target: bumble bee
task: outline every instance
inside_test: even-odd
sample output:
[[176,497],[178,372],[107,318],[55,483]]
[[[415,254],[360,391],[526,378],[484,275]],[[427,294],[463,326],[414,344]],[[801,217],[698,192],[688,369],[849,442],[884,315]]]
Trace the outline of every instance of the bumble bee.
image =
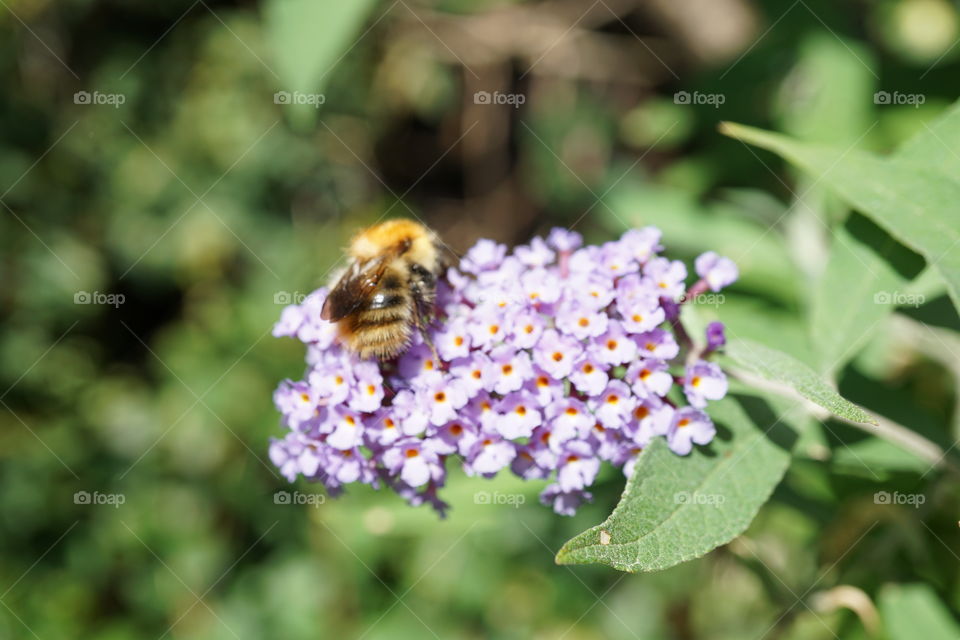
[[428,228],[409,220],[392,220],[367,228],[354,236],[347,251],[351,262],[336,280],[321,310],[322,319],[336,323],[340,341],[347,348],[363,358],[374,356],[382,360],[392,359],[407,348],[414,330],[418,330],[426,337],[425,331],[433,318],[437,280],[445,264],[437,235]]

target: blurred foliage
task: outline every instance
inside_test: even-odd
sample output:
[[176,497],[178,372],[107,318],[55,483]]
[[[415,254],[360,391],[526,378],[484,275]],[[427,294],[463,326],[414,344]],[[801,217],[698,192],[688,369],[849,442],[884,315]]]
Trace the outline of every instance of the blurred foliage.
[[[383,493],[359,490],[314,506],[274,504],[277,490],[315,492],[309,485],[286,486],[265,456],[268,438],[279,433],[270,393],[280,378],[300,375],[301,347],[267,334],[283,303],[324,283],[349,232],[386,214],[423,216],[459,252],[481,235],[515,243],[559,223],[603,241],[628,226],[657,223],[678,259],[712,248],[739,261],[743,277],[715,314],[740,334],[818,366],[806,319],[830,312],[811,303],[846,208],[776,157],[717,134],[717,122],[731,120],[839,146],[886,152],[923,127],[956,97],[958,14],[949,0],[885,0],[877,2],[726,0],[719,20],[696,2],[470,0],[191,2],[5,0],[0,9],[0,116],[5,134],[0,141],[0,460],[0,638],[405,638],[830,638],[909,637],[910,621],[930,611],[929,633],[955,637],[960,590],[956,481],[923,461],[840,423],[811,421],[784,482],[745,535],[698,561],[655,574],[623,575],[602,567],[555,567],[552,557],[563,541],[605,517],[617,500],[624,479],[609,471],[590,506],[566,520],[535,503],[540,486],[505,479],[489,482],[454,475],[447,498],[454,507],[446,522]],[[843,395],[950,448],[960,436],[957,414],[958,320],[940,285],[921,276],[906,285],[927,292],[928,304],[886,317],[836,376]],[[523,506],[475,504],[476,491],[523,493]],[[525,96],[520,107],[475,103],[477,91]],[[924,96],[923,105],[875,103],[875,91]],[[876,504],[877,491],[925,496],[924,504]],[[322,95],[322,105],[278,104],[274,94]],[[678,104],[679,93],[724,96],[722,104]],[[865,595],[854,604],[836,595],[841,585]],[[83,504],[81,492],[124,504]],[[123,304],[83,304],[85,291],[94,302],[121,295]]]

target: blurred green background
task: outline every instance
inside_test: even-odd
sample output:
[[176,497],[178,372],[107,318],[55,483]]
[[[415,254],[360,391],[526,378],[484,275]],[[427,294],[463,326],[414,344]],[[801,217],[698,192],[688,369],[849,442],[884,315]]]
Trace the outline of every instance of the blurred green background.
[[[657,574],[624,575],[603,567],[558,567],[552,555],[566,539],[606,517],[623,487],[622,475],[608,468],[591,504],[569,520],[536,503],[541,483],[453,477],[444,497],[454,506],[445,522],[386,493],[358,489],[321,504],[275,504],[278,489],[321,501],[309,484],[287,485],[266,458],[268,438],[282,434],[270,396],[278,380],[302,374],[303,345],[268,335],[284,304],[323,284],[350,232],[383,216],[421,216],[461,252],[482,236],[515,244],[556,225],[571,226],[600,242],[635,224],[662,226],[670,255],[686,259],[711,248],[738,260],[743,277],[716,314],[735,331],[809,360],[810,285],[822,271],[832,224],[848,215],[838,202],[773,156],[719,135],[716,124],[729,119],[831,144],[885,151],[921,129],[957,97],[960,26],[956,4],[945,0],[627,0],[512,2],[508,0],[167,0],[1,0],[0,5],[0,248],[0,638],[673,638],[910,638],[928,622],[955,629],[960,593],[956,482],[909,455],[842,425],[811,423],[785,481],[745,535],[700,560]],[[843,394],[948,446],[958,440],[957,400],[956,316],[936,285],[918,283],[931,302],[888,318],[838,376]],[[922,506],[876,504],[880,490],[924,495]],[[524,494],[525,505],[477,504],[477,491]]]

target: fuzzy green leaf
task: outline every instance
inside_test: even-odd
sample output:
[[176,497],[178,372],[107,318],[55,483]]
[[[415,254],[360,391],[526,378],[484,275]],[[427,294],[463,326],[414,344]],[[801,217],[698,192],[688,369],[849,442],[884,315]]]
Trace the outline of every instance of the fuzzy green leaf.
[[960,635],[960,626],[952,618],[948,610],[930,586],[923,584],[908,584],[904,585],[887,585],[881,592],[878,605],[885,629],[890,640],[912,640],[916,638],[927,640],[956,640]]
[[831,386],[806,365],[782,352],[746,339],[732,339],[726,347],[726,356],[740,367],[769,381],[786,385],[794,389],[802,396],[838,416],[861,423],[877,424],[874,418],[859,407],[840,396]]
[[[918,160],[924,150],[945,143],[939,134],[906,145],[903,156],[896,155],[888,158],[853,149],[840,149],[798,142],[788,137],[745,126],[726,123],[721,130],[733,137],[777,153],[823,182],[858,210],[870,217],[900,241],[925,257],[928,264],[938,271],[945,281],[954,304],[960,309],[960,227],[957,223],[957,204],[960,200],[960,179],[925,160]],[[941,123],[938,128],[946,134],[951,128]]]
[[718,427],[718,435],[709,447],[699,447],[688,456],[679,456],[671,452],[662,439],[657,439],[640,454],[634,471],[617,506],[605,522],[582,533],[567,542],[556,555],[558,564],[602,563],[626,572],[656,571],[696,558],[729,541],[744,531],[769,496],[787,468],[796,434],[765,401],[752,397],[727,398],[711,406],[710,413]]

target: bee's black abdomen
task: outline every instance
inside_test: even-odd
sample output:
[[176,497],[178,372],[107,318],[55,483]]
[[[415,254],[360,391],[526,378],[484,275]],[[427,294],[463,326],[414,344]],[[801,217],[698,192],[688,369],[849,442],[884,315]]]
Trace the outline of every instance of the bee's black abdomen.
[[366,310],[383,310],[401,306],[406,303],[406,297],[402,294],[387,292],[383,292],[373,295]]

